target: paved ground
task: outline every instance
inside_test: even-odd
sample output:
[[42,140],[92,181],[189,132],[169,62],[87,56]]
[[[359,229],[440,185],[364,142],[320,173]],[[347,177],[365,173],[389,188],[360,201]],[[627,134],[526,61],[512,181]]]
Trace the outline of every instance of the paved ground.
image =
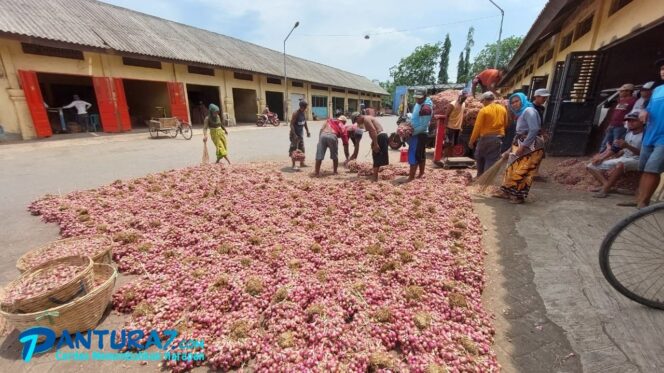
[[[597,262],[597,250],[605,231],[631,210],[614,206],[615,199],[600,201],[583,194],[568,192],[549,184],[538,184],[533,192],[533,200],[519,207],[479,196],[475,200],[475,207],[486,228],[488,286],[484,294],[485,305],[496,315],[496,350],[505,372],[664,372],[664,352],[661,341],[664,330],[664,313],[647,309],[622,298],[603,281]],[[99,186],[120,179],[139,177],[149,173],[200,163],[202,151],[201,132],[197,129],[193,140],[173,139],[150,140],[146,133],[101,136],[77,135],[69,138],[0,145],[0,173],[3,178],[3,192],[0,196],[0,226],[4,227],[0,242],[3,252],[0,264],[0,285],[16,277],[15,260],[25,251],[58,238],[58,231],[54,226],[44,224],[26,212],[27,203],[46,193],[62,193]],[[283,160],[287,166],[287,127],[263,128],[250,127],[233,127],[229,136],[231,161],[236,162]],[[53,363],[53,355],[46,355],[27,365],[20,361],[20,350],[15,331],[0,340],[0,371],[30,372],[63,371],[87,371],[90,365],[78,363]],[[98,365],[101,371],[156,371],[156,363],[149,363],[147,367],[132,363]],[[122,325],[121,317],[110,313],[102,325],[110,328]],[[312,124],[313,137],[306,140],[308,154],[314,154],[318,124]],[[381,119],[389,131],[395,127],[396,116]],[[367,159],[369,148],[366,138],[359,157]]]

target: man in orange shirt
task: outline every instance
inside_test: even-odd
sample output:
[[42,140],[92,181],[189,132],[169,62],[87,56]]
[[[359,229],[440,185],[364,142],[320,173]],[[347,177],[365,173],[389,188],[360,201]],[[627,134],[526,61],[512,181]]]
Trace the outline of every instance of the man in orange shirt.
[[508,123],[508,116],[506,108],[502,105],[495,102],[495,95],[491,92],[486,92],[482,94],[481,102],[484,106],[479,112],[475,122],[469,143],[470,148],[475,149],[474,156],[477,166],[477,175],[478,177],[500,159],[502,140],[505,135],[505,129]]
[[502,71],[497,69],[486,69],[481,72],[473,79],[472,84],[472,89],[471,91],[474,95],[477,84],[481,85],[482,93],[490,91],[496,94],[496,88],[498,84],[502,78]]

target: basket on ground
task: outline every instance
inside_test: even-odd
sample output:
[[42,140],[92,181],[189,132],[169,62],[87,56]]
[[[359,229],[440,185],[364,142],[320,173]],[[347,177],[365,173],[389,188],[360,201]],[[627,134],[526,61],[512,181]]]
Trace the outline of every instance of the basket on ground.
[[[9,283],[5,289],[7,289],[6,297],[0,301],[0,307],[3,311],[15,313],[29,313],[41,311],[67,303],[76,298],[86,294],[94,288],[93,265],[91,258],[80,256],[70,256],[50,261],[32,269],[24,273],[17,279]],[[47,279],[37,280],[38,276],[42,276],[50,271],[56,271],[63,266],[75,266],[77,270],[71,278],[65,279],[60,283],[51,283],[52,288],[44,291],[36,290],[34,295],[22,297],[16,296],[9,296],[10,289],[17,287],[21,287],[33,281],[40,281],[47,283]],[[58,275],[54,273],[51,275]]]
[[101,235],[92,235],[58,240],[30,251],[25,254],[18,259],[16,266],[19,271],[23,272],[56,258],[74,255],[90,256],[95,263],[112,263],[112,241],[110,237]]
[[50,327],[59,337],[65,329],[70,333],[80,332],[95,328],[101,319],[106,309],[110,303],[117,276],[117,270],[109,264],[94,264],[93,270],[95,281],[98,285],[89,293],[66,304],[39,312],[23,314],[10,313],[0,309],[0,313],[3,317],[20,331],[36,326]]

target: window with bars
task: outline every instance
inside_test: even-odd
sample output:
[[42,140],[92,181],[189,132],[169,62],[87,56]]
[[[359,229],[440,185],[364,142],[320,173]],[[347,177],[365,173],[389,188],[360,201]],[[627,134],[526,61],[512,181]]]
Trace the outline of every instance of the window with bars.
[[545,61],[545,55],[543,55],[539,57],[537,65],[538,68],[544,65]]
[[272,84],[279,85],[283,84],[281,82],[281,79],[278,78],[268,77],[267,79],[267,83]]
[[122,59],[124,65],[156,69],[162,69],[162,65],[160,61],[147,60],[128,57],[123,57]]
[[246,73],[234,72],[234,79],[239,80],[253,81],[253,75],[251,74]]
[[546,53],[545,58],[545,63],[549,61],[553,58],[554,48],[550,48]]
[[609,16],[613,15],[615,13],[633,1],[631,0],[613,0],[611,4],[611,6],[609,10]]
[[561,39],[560,47],[560,51],[564,50],[565,49],[571,45],[573,40],[573,32],[571,32],[567,34]]
[[63,58],[80,60],[84,60],[83,53],[82,51],[60,48],[51,47],[38,45],[34,44],[25,43],[21,43],[23,53],[30,54],[46,56]]
[[574,41],[578,40],[586,34],[591,31],[592,27],[593,19],[594,15],[590,15],[582,21],[577,24],[576,30],[574,34]]
[[352,91],[350,90],[349,89],[348,94],[352,94],[354,95],[358,94],[358,91]]
[[188,72],[194,74],[212,76],[216,75],[213,68],[208,68],[196,66],[192,66],[188,65]]
[[291,84],[294,87],[304,87],[304,86],[303,82],[296,81],[292,81]]
[[333,93],[334,92],[345,93],[345,90],[344,89],[336,88],[332,88]]
[[311,85],[311,87],[312,89],[321,90],[327,91],[328,89],[328,87],[317,85]]

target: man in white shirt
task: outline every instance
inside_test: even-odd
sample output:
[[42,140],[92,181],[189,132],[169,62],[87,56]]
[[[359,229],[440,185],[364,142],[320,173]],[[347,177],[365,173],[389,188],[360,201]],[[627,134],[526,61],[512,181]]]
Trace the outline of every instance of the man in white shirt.
[[[587,166],[587,170],[603,185],[594,196],[596,198],[605,198],[619,179],[622,176],[627,172],[634,171],[638,171],[639,163],[639,158],[643,136],[643,123],[639,118],[638,113],[630,112],[624,118],[627,123],[628,131],[624,140],[614,140],[613,147],[607,147],[606,151],[594,157],[591,162]],[[604,177],[603,171],[609,171],[609,179]],[[617,148],[621,150],[615,152],[613,148]]]
[[63,107],[64,110],[70,108],[75,107],[77,111],[77,121],[81,127],[81,128],[85,128],[86,133],[89,129],[89,122],[88,109],[93,105],[89,103],[80,99],[78,95],[73,95],[73,101],[69,104]]

